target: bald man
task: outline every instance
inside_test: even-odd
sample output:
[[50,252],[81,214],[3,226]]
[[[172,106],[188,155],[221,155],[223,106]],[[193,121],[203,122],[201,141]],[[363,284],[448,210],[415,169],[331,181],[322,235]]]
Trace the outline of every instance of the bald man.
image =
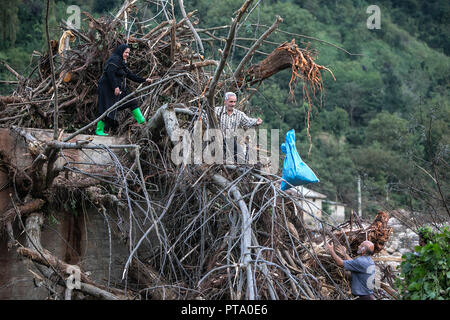
[[375,274],[375,265],[371,257],[374,251],[374,244],[370,241],[365,240],[360,244],[357,250],[358,258],[353,259],[347,254],[344,247],[341,247],[343,252],[344,259],[340,258],[335,252],[333,244],[326,243],[326,247],[337,264],[346,270],[351,272],[352,278],[351,290],[353,295],[357,296],[357,300],[377,300],[373,294]]

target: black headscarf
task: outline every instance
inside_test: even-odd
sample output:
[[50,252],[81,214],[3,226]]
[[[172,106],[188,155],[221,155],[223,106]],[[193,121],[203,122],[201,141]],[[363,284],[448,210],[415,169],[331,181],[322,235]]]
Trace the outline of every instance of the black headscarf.
[[123,52],[128,48],[130,47],[126,44],[120,44],[120,45],[115,48],[117,49],[114,49],[113,54],[114,55],[116,55],[120,57],[120,59],[123,59]]
[[109,64],[112,63],[118,66],[125,67],[126,67],[126,64],[124,60],[123,59],[123,52],[130,47],[126,44],[121,44],[115,48],[112,54],[109,58],[104,65],[104,69],[103,70],[105,71]]

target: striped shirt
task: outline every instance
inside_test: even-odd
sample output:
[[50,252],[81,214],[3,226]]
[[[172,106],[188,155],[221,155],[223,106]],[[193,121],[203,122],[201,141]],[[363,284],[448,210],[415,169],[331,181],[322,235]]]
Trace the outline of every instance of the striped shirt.
[[257,119],[248,117],[245,113],[234,108],[232,114],[228,115],[225,105],[220,107],[215,107],[215,113],[218,119],[220,124],[220,128],[224,131],[228,129],[236,130],[239,126],[245,129],[255,126],[257,123]]

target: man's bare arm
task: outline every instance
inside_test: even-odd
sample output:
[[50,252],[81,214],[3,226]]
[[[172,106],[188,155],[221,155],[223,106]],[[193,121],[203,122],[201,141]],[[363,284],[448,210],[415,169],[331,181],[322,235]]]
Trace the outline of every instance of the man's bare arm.
[[334,250],[334,246],[327,243],[325,244],[330,254],[335,261],[340,267],[344,267],[344,263],[343,259],[342,259],[336,254]]

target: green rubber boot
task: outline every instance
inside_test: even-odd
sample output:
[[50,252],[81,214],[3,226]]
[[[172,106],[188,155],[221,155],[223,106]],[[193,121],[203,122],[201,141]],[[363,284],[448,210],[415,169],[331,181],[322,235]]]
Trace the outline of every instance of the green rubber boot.
[[133,110],[132,109],[132,113],[134,117],[138,123],[139,124],[145,123],[145,119],[142,114],[140,109],[139,107],[137,108]]
[[96,133],[97,135],[102,136],[107,136],[109,135],[105,133],[104,130],[105,123],[104,122],[100,120],[97,124]]

